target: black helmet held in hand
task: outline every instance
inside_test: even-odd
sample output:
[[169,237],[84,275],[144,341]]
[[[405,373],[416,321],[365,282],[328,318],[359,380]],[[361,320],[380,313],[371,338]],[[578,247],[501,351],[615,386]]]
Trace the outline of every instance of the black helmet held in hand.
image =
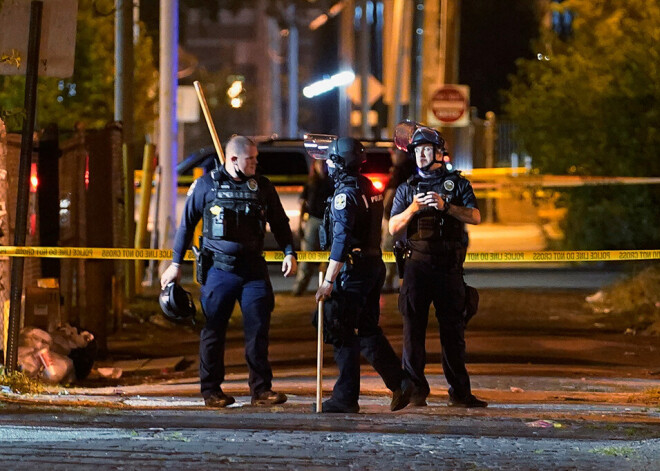
[[170,282],[166,287],[161,290],[159,297],[159,304],[166,318],[177,323],[182,322],[190,318],[194,321],[196,309],[191,293],[187,291],[180,285],[174,282]]
[[328,149],[329,158],[341,169],[348,172],[357,172],[366,161],[366,156],[365,149],[361,142],[353,138],[340,138],[333,141],[330,145]]

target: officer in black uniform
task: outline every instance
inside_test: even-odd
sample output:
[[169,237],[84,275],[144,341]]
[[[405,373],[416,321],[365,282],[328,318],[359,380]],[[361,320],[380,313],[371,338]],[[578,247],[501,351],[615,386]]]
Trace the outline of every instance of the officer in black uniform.
[[366,160],[364,146],[353,138],[340,138],[331,143],[328,150],[328,167],[335,184],[335,191],[331,200],[327,222],[324,226],[328,234],[332,236],[330,259],[324,281],[316,294],[316,301],[325,300],[324,323],[326,342],[334,345],[334,357],[339,369],[339,377],[335,384],[331,398],[322,403],[322,412],[359,412],[358,402],[360,386],[360,352],[381,376],[393,395],[390,407],[394,411],[405,407],[409,402],[412,384],[401,367],[401,363],[378,324],[380,314],[379,299],[385,276],[385,268],[380,247],[383,197],[374,187],[369,179],[359,174],[359,168]]
[[198,220],[203,219],[203,234],[198,261],[198,279],[201,283],[201,302],[206,321],[200,335],[200,374],[201,392],[208,407],[224,407],[233,403],[234,398],[223,393],[221,386],[225,376],[224,357],[226,331],[236,300],[242,309],[245,340],[245,354],[249,370],[249,384],[253,405],[283,404],[287,398],[284,394],[271,391],[272,372],[268,357],[268,338],[271,313],[274,307],[274,297],[265,261],[262,255],[266,222],[285,254],[282,269],[285,277],[295,274],[297,265],[292,236],[287,217],[274,187],[266,177],[255,174],[258,152],[255,143],[243,136],[235,136],[226,145],[226,164],[196,180],[190,188],[173,247],[173,262],[161,276],[162,288],[172,281],[180,281],[181,265],[186,249],[190,246]]
[[486,407],[487,403],[476,398],[471,392],[469,376],[465,364],[465,350],[464,331],[465,327],[466,287],[463,278],[463,268],[468,242],[464,224],[480,224],[481,218],[471,184],[457,172],[449,172],[444,164],[444,140],[436,130],[426,127],[419,127],[412,136],[408,151],[415,159],[418,169],[416,173],[397,188],[389,223],[389,231],[394,237],[402,236],[406,243],[407,256],[399,298],[399,308],[403,316],[404,334],[403,366],[415,385],[410,402],[416,406],[425,406],[431,388],[424,374],[426,359],[425,340],[430,304],[434,304],[439,325],[442,348],[442,367],[449,386],[450,405],[465,407]]

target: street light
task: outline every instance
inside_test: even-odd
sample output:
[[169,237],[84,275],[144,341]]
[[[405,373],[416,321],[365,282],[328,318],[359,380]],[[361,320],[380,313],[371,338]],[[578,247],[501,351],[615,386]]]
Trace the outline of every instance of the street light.
[[303,88],[303,95],[307,98],[311,98],[327,92],[335,88],[351,84],[355,80],[355,76],[354,72],[349,70],[337,73],[330,77],[313,83]]

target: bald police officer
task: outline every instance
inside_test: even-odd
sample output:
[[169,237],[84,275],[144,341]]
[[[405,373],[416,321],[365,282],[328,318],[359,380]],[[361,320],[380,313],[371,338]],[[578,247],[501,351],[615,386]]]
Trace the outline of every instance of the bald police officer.
[[258,150],[253,141],[244,136],[235,136],[226,144],[226,164],[196,180],[190,188],[173,247],[173,262],[161,276],[161,286],[180,280],[183,257],[190,244],[198,221],[203,220],[202,270],[201,302],[206,321],[200,336],[200,374],[201,392],[208,407],[225,407],[235,402],[234,398],[224,393],[221,387],[225,377],[224,356],[226,331],[236,300],[242,309],[245,340],[245,354],[249,371],[249,384],[253,405],[281,404],[287,400],[286,395],[272,391],[272,372],[268,357],[268,338],[271,313],[274,307],[274,297],[265,261],[262,255],[266,223],[270,224],[271,230],[285,255],[281,270],[285,277],[295,274],[297,265],[292,236],[286,215],[273,185],[266,177],[256,174]]
[[326,342],[334,345],[334,357],[339,369],[339,377],[335,384],[331,398],[323,402],[322,411],[328,413],[359,412],[358,402],[360,386],[360,352],[379,374],[393,394],[390,406],[391,410],[398,410],[408,405],[412,386],[401,366],[400,361],[378,324],[380,315],[379,299],[385,276],[385,268],[380,247],[383,197],[374,187],[369,179],[359,173],[360,166],[366,161],[364,146],[353,138],[340,138],[331,143],[328,150],[328,167],[335,184],[335,190],[331,202],[330,213],[325,225],[327,236],[331,238],[330,259],[324,282],[316,293],[316,301],[326,300],[324,326]]

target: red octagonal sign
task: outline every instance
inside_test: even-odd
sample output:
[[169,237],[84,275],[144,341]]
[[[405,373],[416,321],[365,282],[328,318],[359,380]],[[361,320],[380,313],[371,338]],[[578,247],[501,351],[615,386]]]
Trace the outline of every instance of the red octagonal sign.
[[434,92],[431,98],[431,111],[438,120],[445,123],[452,123],[458,121],[466,113],[468,106],[468,101],[467,96],[462,90],[455,86],[449,85],[445,85]]

